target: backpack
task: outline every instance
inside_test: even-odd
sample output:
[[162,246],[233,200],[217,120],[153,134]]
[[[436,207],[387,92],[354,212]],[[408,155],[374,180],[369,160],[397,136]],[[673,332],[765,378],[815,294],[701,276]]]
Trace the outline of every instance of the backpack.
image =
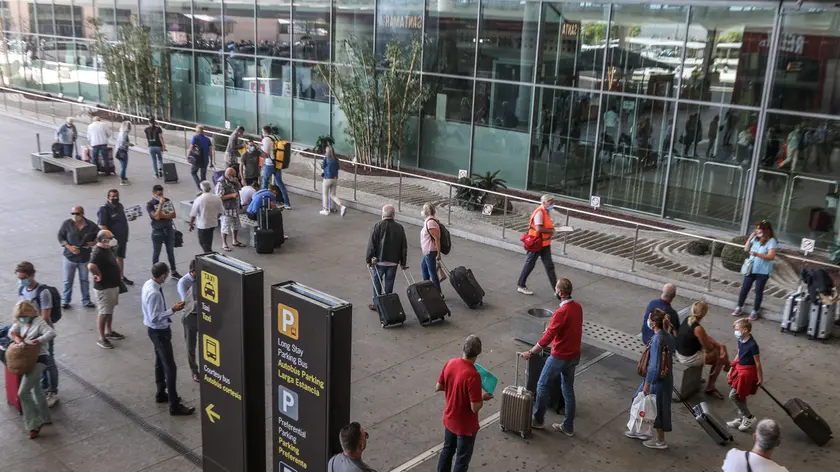
[[52,157],[57,158],[61,158],[63,153],[63,147],[61,143],[60,142],[56,142],[51,145],[51,151]]
[[274,145],[274,154],[273,158],[275,167],[278,168],[285,169],[289,167],[290,160],[285,157],[290,156],[290,142],[283,140],[281,140],[274,136],[269,136]]
[[[53,301],[53,306],[51,310],[50,317],[53,324],[59,321],[62,317],[61,304],[61,296],[56,288],[42,283],[39,283],[35,290],[36,292],[33,301],[40,313],[40,297],[43,290],[49,290]],[[23,295],[24,286],[19,288],[19,298]]]
[[449,232],[441,222],[435,218],[435,221],[439,224],[440,240],[440,250],[443,255],[448,255],[451,250],[451,237]]

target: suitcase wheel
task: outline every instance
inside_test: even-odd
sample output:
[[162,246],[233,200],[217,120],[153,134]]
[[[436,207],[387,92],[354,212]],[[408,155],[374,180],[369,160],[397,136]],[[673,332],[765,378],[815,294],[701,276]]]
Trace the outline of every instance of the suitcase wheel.
[[505,432],[506,430],[506,428],[502,425],[500,423],[500,427],[501,431]]
[[528,435],[524,432],[520,433],[520,435],[522,438],[523,439],[527,439]]
[[379,324],[381,324],[381,328],[385,328],[386,327],[386,323],[382,322]]

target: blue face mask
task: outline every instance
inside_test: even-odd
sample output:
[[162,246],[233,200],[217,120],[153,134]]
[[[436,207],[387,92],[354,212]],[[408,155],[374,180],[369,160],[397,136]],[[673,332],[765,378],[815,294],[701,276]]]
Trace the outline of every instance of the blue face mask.
[[21,279],[19,282],[20,286],[22,287],[26,287],[30,286],[31,282],[29,279]]
[[735,330],[734,333],[735,337],[740,341],[742,339],[743,333],[740,331]]
[[553,204],[551,205],[546,206],[546,210],[550,211],[553,210],[554,206]]
[[30,324],[31,323],[33,318],[31,317],[20,317],[17,319],[21,322],[20,323],[26,324]]

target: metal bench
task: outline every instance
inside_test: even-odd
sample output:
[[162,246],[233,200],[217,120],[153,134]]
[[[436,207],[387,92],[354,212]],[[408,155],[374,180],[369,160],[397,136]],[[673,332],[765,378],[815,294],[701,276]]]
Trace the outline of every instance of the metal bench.
[[98,175],[96,165],[69,157],[59,158],[54,158],[51,153],[43,153],[31,153],[31,159],[32,167],[45,173],[60,172],[67,170],[71,171],[73,175],[74,183],[78,184],[98,182]]

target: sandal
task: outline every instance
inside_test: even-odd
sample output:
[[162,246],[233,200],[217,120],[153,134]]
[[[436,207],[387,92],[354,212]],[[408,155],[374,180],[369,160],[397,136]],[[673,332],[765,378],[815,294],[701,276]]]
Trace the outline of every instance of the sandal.
[[704,392],[706,395],[711,396],[719,400],[724,400],[724,396],[716,389],[710,389],[712,390],[707,390]]
[[234,247],[246,247],[246,245],[238,241],[233,244]]
[[222,248],[223,250],[229,252],[233,250],[228,246],[223,246]]

